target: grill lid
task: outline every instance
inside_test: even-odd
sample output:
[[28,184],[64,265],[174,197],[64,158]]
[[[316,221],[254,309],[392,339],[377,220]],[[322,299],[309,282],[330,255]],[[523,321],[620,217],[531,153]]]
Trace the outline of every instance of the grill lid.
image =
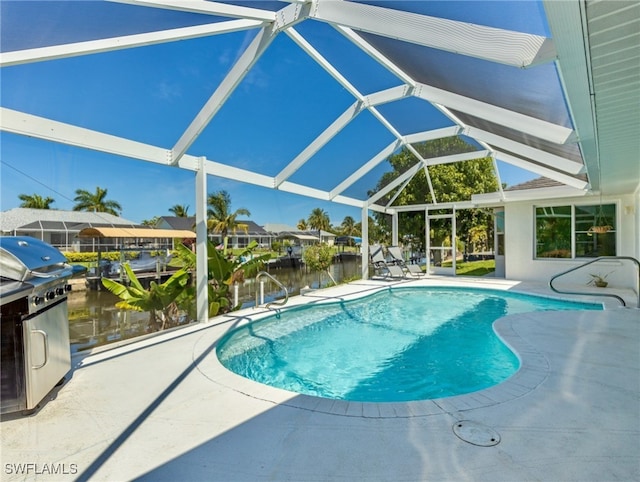
[[31,278],[48,278],[69,277],[73,274],[73,270],[61,252],[52,246],[35,238],[24,236],[0,236],[0,271],[2,276],[8,278],[19,281],[24,281]]

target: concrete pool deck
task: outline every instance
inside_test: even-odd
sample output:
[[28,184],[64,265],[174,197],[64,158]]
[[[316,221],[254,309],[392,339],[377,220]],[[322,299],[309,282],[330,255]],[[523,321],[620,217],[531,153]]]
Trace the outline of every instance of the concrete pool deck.
[[[32,417],[4,416],[1,425],[2,480],[120,480],[242,481],[265,480],[317,481],[387,481],[458,480],[517,481],[523,480],[576,481],[640,480],[640,311],[607,301],[605,311],[541,312],[504,317],[495,324],[499,334],[521,357],[522,369],[501,385],[467,395],[429,401],[385,404],[333,401],[295,394],[251,382],[225,370],[214,355],[217,341],[230,329],[268,312],[250,309],[114,348],[74,357],[70,378]],[[428,277],[405,285],[483,286],[552,296],[546,286],[501,280]],[[290,299],[290,305],[347,298],[356,293],[386,287],[397,282],[372,280],[356,282]],[[461,439],[453,431],[459,424],[468,429]],[[499,443],[483,446],[487,436],[497,438]],[[562,297],[584,301],[590,297]]]

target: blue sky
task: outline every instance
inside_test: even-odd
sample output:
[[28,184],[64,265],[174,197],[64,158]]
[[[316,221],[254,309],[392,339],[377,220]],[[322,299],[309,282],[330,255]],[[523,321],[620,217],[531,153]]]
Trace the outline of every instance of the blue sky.
[[[212,37],[3,68],[0,76],[2,106],[167,148],[172,147],[255,34],[250,31]],[[267,175],[275,175],[285,166],[353,102],[354,98],[294,44],[287,36],[279,36],[188,152],[237,167],[250,168]],[[174,204],[186,204],[194,214],[194,173],[2,132],[0,136],[1,210],[19,206],[18,194],[36,194],[55,198],[54,209],[72,209],[76,188],[94,191],[97,185],[108,190],[108,197],[123,205],[122,217],[136,222],[168,214]],[[315,188],[330,189],[394,139],[369,113],[361,114],[290,179],[302,183],[313,181]],[[225,189],[231,194],[232,209],[247,208],[252,212],[251,219],[259,224],[278,223],[295,224],[317,207],[325,209],[336,226],[348,215],[360,220],[360,209],[210,177],[209,192]],[[330,27],[316,22],[307,22],[297,27],[363,94],[398,85],[398,80],[356,49]],[[53,41],[71,41],[69,28],[81,21],[67,14],[56,17],[44,9],[10,8],[3,2],[3,48],[8,50],[38,46]],[[447,125],[447,121],[424,101],[412,100],[379,108],[403,135]],[[137,13],[130,18],[131,22],[147,12],[131,6],[108,4],[101,7],[114,16],[92,14],[93,24],[75,33],[85,39],[112,24],[126,31],[120,9]],[[195,16],[173,12],[154,12],[152,21],[164,25],[192,24]],[[501,164],[502,181],[512,185],[536,176],[530,173]],[[383,166],[347,194],[362,196],[382,173]],[[89,9],[96,2],[75,3]],[[496,9],[495,18],[509,14]],[[70,9],[79,17],[84,9]],[[39,33],[25,37],[25,32]]]

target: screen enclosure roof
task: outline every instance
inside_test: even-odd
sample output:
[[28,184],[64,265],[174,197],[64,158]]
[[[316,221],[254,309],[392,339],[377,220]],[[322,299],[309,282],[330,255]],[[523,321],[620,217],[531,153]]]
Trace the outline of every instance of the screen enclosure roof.
[[[378,210],[393,209],[395,196],[422,170],[429,178],[429,165],[490,158],[499,180],[504,165],[558,182],[571,193],[632,193],[640,183],[640,53],[640,3],[632,1],[430,1],[426,2],[313,0],[212,2],[203,0],[25,1],[4,0],[2,4],[2,103],[0,126],[3,131],[194,171],[202,157],[208,174],[321,199]],[[465,140],[470,150],[425,159],[416,147],[420,142],[453,137]],[[404,149],[415,155],[415,163],[385,186],[375,187],[383,173],[391,170],[386,158]],[[43,102],[44,85],[54,83],[59,103]],[[418,204],[438,205],[440,193],[433,191]],[[129,92],[149,84],[148,94],[132,99]],[[499,189],[493,200],[506,201],[509,193]]]

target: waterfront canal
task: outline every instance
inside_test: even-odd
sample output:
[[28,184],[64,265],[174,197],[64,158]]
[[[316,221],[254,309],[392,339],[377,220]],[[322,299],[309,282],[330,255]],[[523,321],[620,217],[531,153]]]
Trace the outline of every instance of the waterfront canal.
[[[129,339],[149,333],[149,313],[123,310],[115,307],[120,298],[107,291],[85,290],[87,291],[72,291],[68,297],[69,325],[72,353]],[[285,286],[290,296],[300,294],[300,289],[306,287],[315,288],[327,286],[332,281],[326,273],[310,272],[306,268],[289,268],[269,269],[269,273]],[[333,264],[330,269],[331,274],[337,282],[359,278],[361,274],[361,262],[359,257],[351,256],[340,262]],[[254,306],[257,286],[254,279],[248,279],[239,288],[239,299],[245,308]],[[284,297],[284,293],[273,283],[265,280],[264,294],[265,302]],[[185,319],[185,325],[190,322]]]

